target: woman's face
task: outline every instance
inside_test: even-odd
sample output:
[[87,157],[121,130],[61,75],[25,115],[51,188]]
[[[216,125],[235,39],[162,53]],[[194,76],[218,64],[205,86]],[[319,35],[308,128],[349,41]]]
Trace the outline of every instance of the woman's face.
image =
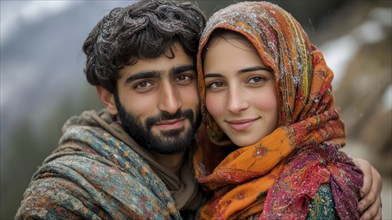
[[250,43],[243,40],[230,37],[224,38],[218,37],[213,39],[206,53],[204,61],[204,75],[206,87],[206,105],[207,109],[216,122],[231,140],[235,144],[240,147],[250,145],[255,143],[270,133],[277,127],[278,117],[278,112],[277,99],[275,91],[275,80],[272,72],[266,66],[258,55],[256,51]]

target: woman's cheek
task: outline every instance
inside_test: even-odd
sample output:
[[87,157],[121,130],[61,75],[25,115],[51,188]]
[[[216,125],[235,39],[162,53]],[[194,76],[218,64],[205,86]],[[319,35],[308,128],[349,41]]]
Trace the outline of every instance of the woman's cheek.
[[223,100],[218,97],[214,95],[208,94],[207,92],[206,97],[206,106],[207,110],[214,119],[217,117],[215,116],[221,115],[222,111],[222,107],[223,109],[224,107],[223,103],[220,102],[220,100]]

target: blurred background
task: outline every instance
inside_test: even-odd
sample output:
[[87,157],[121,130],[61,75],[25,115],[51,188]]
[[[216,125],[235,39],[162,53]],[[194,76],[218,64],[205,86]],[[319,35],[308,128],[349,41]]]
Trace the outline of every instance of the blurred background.
[[[86,82],[83,71],[85,58],[81,48],[84,40],[89,32],[102,16],[115,7],[127,5],[130,1],[30,1],[1,1],[1,54],[0,102],[1,160],[0,219],[13,219],[29,181],[34,172],[48,154],[54,150],[61,135],[61,127],[67,118],[84,110],[102,108],[93,88]],[[392,135],[392,44],[392,1],[388,0],[360,1],[346,0],[295,0],[291,1],[272,1],[288,11],[301,23],[315,45],[319,47],[325,55],[327,63],[335,73],[334,88],[336,103],[342,110],[342,117],[346,124],[348,135],[345,151],[354,156],[366,159],[381,173],[383,180],[383,219],[391,219]],[[208,16],[217,10],[239,0],[217,1],[202,1],[195,1]]]

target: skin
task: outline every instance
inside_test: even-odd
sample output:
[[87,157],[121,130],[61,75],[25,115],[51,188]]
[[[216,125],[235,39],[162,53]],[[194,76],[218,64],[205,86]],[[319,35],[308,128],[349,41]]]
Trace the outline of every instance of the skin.
[[[266,70],[246,71],[242,71],[256,66],[264,68],[265,65],[250,44],[243,40],[228,38],[223,39],[218,37],[211,40],[210,45],[204,59],[204,75],[206,86],[206,106],[208,111],[222,129],[237,146],[247,146],[253,144],[273,131],[277,126],[278,117],[277,112],[278,110],[274,85],[274,79],[272,73]],[[358,204],[358,210],[362,213],[361,220],[374,219],[382,219],[382,211],[381,198],[382,182],[380,174],[365,160],[358,158],[353,158],[354,162],[364,173],[364,184],[361,190],[361,199]],[[249,120],[233,125],[232,121],[246,118],[255,120]],[[252,130],[257,130],[257,134],[253,133]],[[265,118],[270,117],[270,120]]]
[[362,214],[361,216],[361,220],[372,220],[370,219],[381,220],[382,218],[382,206],[381,201],[382,181],[381,177],[377,170],[367,161],[360,158],[353,158],[354,163],[364,172],[364,182],[363,186],[360,191],[361,195],[361,200],[359,201],[358,208]]
[[215,38],[211,44],[206,55],[204,65],[206,89],[206,106],[208,111],[222,129],[237,146],[247,146],[255,143],[262,138],[270,133],[277,127],[278,117],[278,108],[277,99],[275,91],[275,80],[273,75],[262,61],[253,48],[248,46],[242,40],[227,38]]
[[[156,58],[148,59],[140,59],[136,64],[126,67],[120,71],[120,76],[117,82],[118,96],[120,102],[125,111],[135,116],[143,123],[147,118],[159,115],[164,112],[173,115],[179,110],[190,109],[195,113],[198,113],[199,103],[197,92],[197,88],[196,73],[193,59],[187,55],[179,44],[175,44],[172,48],[173,53],[175,57],[171,59],[164,54]],[[155,136],[160,138],[164,141],[170,142],[174,138],[182,138],[191,127],[193,123],[188,118],[180,117],[169,120],[162,120],[155,123],[151,128],[151,133]],[[169,154],[163,154],[151,152],[157,161],[164,166],[176,172],[180,169],[184,156],[184,152]],[[116,107],[114,95],[102,87],[97,87],[97,91],[102,101],[108,110],[113,115],[117,115],[119,109]],[[165,132],[176,131],[180,131],[176,137],[172,137],[164,135]]]

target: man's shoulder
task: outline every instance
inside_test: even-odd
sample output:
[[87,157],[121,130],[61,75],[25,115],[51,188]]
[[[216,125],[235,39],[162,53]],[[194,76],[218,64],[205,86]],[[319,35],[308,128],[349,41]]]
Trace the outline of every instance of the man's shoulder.
[[69,141],[74,140],[91,142],[92,141],[99,140],[101,136],[105,136],[106,138],[110,137],[111,138],[115,138],[102,128],[100,127],[88,125],[74,125],[72,126],[68,126],[66,130],[64,128],[62,137],[60,139],[59,144],[61,144],[67,141]]
[[78,114],[70,116],[65,122],[62,127],[62,131],[65,132],[70,128],[73,127],[83,126],[94,127],[100,127],[100,125],[99,121],[103,121],[107,120],[111,121],[112,120],[110,115],[106,109],[102,109],[98,111],[94,110],[85,110]]
[[138,217],[139,213],[142,217],[145,211],[154,213],[154,209],[159,203],[163,207],[169,205],[174,206],[174,203],[163,183],[155,175],[148,167],[141,168],[133,165],[128,161],[122,159],[120,154],[115,153],[103,155],[104,151],[99,153],[95,152],[89,152],[90,146],[86,147],[76,141],[74,147],[69,141],[50,155],[34,175],[26,191],[17,215],[17,219],[24,219],[24,217],[39,219],[57,219],[60,215],[67,219],[76,219],[81,217],[85,219],[126,219],[127,215]]

